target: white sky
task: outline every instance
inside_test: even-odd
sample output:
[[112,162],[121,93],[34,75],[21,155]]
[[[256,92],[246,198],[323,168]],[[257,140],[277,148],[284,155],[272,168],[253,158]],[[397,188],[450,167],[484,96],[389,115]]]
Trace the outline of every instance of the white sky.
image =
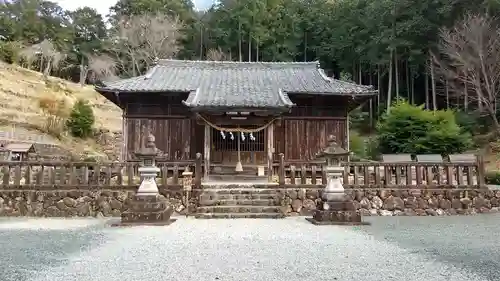
[[[87,6],[96,9],[101,15],[106,16],[109,12],[109,8],[115,4],[118,0],[87,0],[83,1],[75,0],[51,0],[56,2],[63,8],[67,10],[74,10],[80,7]],[[194,4],[197,9],[205,9],[209,7],[215,0],[193,0]]]

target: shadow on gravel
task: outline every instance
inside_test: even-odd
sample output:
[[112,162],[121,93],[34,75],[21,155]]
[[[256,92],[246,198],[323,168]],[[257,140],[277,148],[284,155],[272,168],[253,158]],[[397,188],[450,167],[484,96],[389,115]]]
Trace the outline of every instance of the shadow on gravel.
[[[74,253],[87,250],[98,242],[103,241],[102,236],[102,225],[91,225],[87,227],[69,228],[64,229],[65,220],[48,220],[40,219],[41,223],[30,228],[28,220],[20,219],[0,219],[0,269],[0,280],[5,281],[17,281],[28,280],[39,272],[48,267],[58,266],[66,262],[67,258]],[[42,224],[49,223],[53,225],[47,227]],[[70,224],[73,222],[66,222]]]
[[393,243],[414,253],[430,256],[440,261],[450,263],[460,268],[465,268],[493,281],[500,280],[500,214],[483,214],[485,215],[463,216],[421,217],[369,217],[363,218],[373,224],[369,227],[355,228],[362,232],[371,235],[374,239]]

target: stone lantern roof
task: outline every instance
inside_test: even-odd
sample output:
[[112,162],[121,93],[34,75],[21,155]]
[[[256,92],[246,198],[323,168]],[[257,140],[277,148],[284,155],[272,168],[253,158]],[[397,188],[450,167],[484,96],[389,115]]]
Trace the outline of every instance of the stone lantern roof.
[[351,153],[350,152],[346,150],[339,145],[337,144],[336,139],[334,135],[330,135],[327,140],[328,140],[328,144],[326,148],[322,151],[320,151],[317,155],[317,157],[322,158],[334,158],[338,157],[347,156]]
[[158,151],[155,144],[155,137],[151,134],[150,133],[146,139],[146,143],[145,146],[135,153],[136,156],[140,158],[144,158],[145,157],[150,158],[148,157],[153,157],[157,156],[158,152]]

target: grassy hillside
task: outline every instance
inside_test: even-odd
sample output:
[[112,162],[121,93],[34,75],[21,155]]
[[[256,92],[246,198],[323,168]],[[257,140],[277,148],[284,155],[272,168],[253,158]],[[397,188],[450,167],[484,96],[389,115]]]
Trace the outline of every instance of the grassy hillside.
[[65,136],[59,137],[52,136],[41,129],[47,118],[39,106],[39,99],[43,97],[50,97],[64,100],[69,105],[73,104],[77,99],[82,98],[88,101],[93,108],[96,119],[95,128],[117,132],[121,131],[121,110],[94,91],[93,86],[81,86],[62,79],[51,77],[44,79],[41,73],[0,62],[0,132],[13,131],[8,136],[15,135],[16,128],[22,129],[24,134],[34,135],[30,139],[38,139],[42,142],[56,143],[77,153],[87,152],[98,153],[102,152],[102,148],[92,140],[82,141]]

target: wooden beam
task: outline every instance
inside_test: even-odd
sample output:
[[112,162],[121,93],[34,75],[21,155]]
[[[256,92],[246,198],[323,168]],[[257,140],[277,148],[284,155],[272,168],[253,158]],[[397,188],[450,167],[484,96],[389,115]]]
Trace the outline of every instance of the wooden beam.
[[210,167],[210,160],[211,140],[211,127],[207,124],[205,124],[204,135],[204,176],[205,180],[208,180],[208,178]]
[[273,163],[274,143],[274,122],[267,127],[267,150],[268,172],[268,181],[272,183],[273,177]]

